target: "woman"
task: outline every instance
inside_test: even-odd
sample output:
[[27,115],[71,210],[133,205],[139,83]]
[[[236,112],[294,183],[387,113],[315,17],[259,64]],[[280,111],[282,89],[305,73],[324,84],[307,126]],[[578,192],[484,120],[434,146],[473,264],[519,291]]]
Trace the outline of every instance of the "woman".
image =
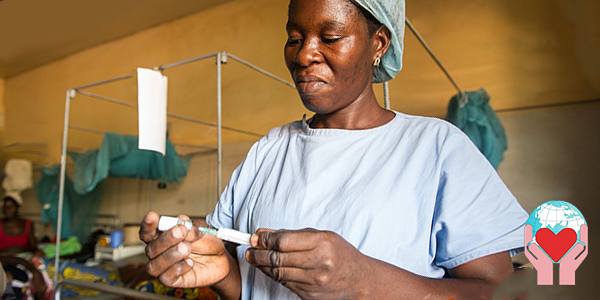
[[180,226],[163,233],[157,231],[158,214],[150,211],[144,219],[140,235],[147,244],[148,271],[168,286],[212,286],[225,299],[286,299],[291,298],[342,299],[474,299],[491,297],[494,287],[512,273],[509,251],[521,247],[523,236],[522,226],[527,216],[487,161],[458,129],[441,120],[411,116],[386,110],[378,105],[371,83],[392,79],[401,68],[404,2],[400,1],[368,0],[291,0],[289,8],[285,60],[304,105],[316,114],[310,119],[299,121],[274,129],[251,148],[245,160],[235,171],[215,210],[206,220],[211,226],[253,233],[251,248],[238,246],[231,256],[217,239]]
[[42,274],[31,262],[15,255],[27,252],[37,256],[43,256],[43,252],[37,247],[37,243],[34,234],[33,221],[19,217],[19,209],[23,202],[18,195],[8,195],[3,198],[3,217],[0,222],[0,263],[13,282],[17,280],[20,284],[10,287],[16,299],[21,299],[30,292],[31,294],[40,299],[44,297],[47,287]]
[[19,217],[19,210],[21,203],[20,197],[10,196],[5,196],[3,199],[3,217],[0,223],[0,253],[15,253],[26,252],[41,253],[38,248],[34,233],[33,221]]

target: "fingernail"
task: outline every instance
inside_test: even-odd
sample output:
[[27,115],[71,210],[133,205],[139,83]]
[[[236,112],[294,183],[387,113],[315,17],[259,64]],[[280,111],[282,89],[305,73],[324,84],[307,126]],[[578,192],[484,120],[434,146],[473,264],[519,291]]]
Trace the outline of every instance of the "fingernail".
[[193,266],[194,264],[193,260],[188,258],[188,259],[185,260],[185,261],[189,266]]
[[189,247],[185,244],[181,243],[177,246],[177,251],[182,254],[187,254],[188,248]]
[[250,257],[250,252],[251,251],[247,250],[245,252],[245,256],[244,254],[246,261],[248,261],[249,263]]
[[258,236],[257,234],[253,234],[251,237],[250,242],[251,242],[251,246],[253,247],[257,247],[258,243]]
[[176,227],[172,232],[173,237],[174,237],[178,239],[182,237],[183,235],[183,233],[180,227]]

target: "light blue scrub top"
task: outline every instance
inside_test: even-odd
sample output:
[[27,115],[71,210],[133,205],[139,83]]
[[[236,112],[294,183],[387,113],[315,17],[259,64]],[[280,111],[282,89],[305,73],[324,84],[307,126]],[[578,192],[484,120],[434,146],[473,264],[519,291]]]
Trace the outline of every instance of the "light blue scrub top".
[[[459,129],[442,120],[397,113],[393,120],[379,127],[364,130],[312,129],[302,120],[274,129],[253,145],[246,158],[234,172],[213,213],[207,217],[208,224],[218,228],[231,228],[244,232],[253,233],[259,228],[284,229],[314,228],[336,232],[364,254],[417,274],[432,278],[442,278],[447,270],[483,256],[523,247],[523,227],[527,214],[507,188],[494,169],[479,151]],[[247,263],[244,258],[245,246],[238,246],[237,251],[242,279],[242,299],[297,299],[296,295]]]

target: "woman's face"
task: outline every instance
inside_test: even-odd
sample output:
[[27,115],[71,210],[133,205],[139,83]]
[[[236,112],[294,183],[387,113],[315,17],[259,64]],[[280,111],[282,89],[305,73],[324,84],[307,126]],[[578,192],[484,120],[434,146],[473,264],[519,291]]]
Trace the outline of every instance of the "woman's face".
[[301,98],[307,109],[319,114],[328,114],[339,110],[349,105],[356,99],[371,85],[372,77],[372,66],[376,53],[376,46],[368,31],[367,20],[349,0],[291,0],[287,25],[288,39],[285,45],[285,56],[286,64],[293,78]]
[[8,218],[12,218],[17,216],[18,210],[18,206],[13,199],[4,199],[3,202],[3,213],[4,217]]

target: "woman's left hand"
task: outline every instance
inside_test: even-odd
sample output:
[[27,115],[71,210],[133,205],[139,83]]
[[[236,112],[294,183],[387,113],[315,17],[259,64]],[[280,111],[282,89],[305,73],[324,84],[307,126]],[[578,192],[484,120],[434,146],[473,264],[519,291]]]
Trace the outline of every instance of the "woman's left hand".
[[245,256],[247,261],[258,268],[268,276],[282,284],[303,299],[337,299],[362,298],[364,289],[363,283],[367,280],[369,272],[369,258],[361,253],[349,243],[336,233],[312,229],[292,230],[280,230],[276,231],[260,229],[251,238],[251,248],[247,250]]

